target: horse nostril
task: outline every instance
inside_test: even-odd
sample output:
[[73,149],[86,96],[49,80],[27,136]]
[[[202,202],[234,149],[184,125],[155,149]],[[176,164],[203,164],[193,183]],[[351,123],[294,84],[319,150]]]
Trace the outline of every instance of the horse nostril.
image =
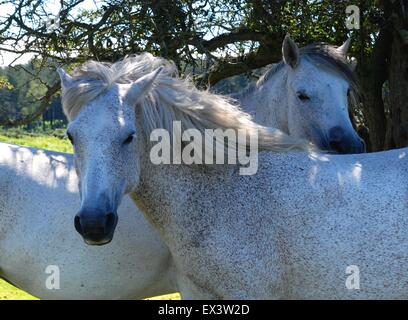
[[105,227],[107,232],[111,232],[115,225],[116,221],[116,215],[113,213],[108,213],[106,216],[106,223]]
[[334,140],[332,140],[329,142],[330,148],[333,151],[339,152],[339,154],[342,150],[342,146],[340,141]]
[[329,131],[329,140],[332,141],[338,142],[342,140],[344,136],[344,132],[342,128],[337,126],[332,128]]
[[343,149],[343,145],[344,141],[343,142],[344,136],[344,132],[342,128],[338,126],[334,127],[332,127],[329,131],[328,139],[329,141],[329,146],[331,150],[331,151],[335,151],[338,153],[342,153]]
[[74,225],[77,232],[82,235],[83,233],[82,227],[80,222],[80,218],[79,215],[76,215],[74,219]]

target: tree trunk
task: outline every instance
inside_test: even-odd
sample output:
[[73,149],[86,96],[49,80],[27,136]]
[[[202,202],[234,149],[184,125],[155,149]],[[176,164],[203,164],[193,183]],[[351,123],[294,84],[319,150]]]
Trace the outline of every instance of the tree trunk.
[[[361,54],[358,68],[363,102],[363,110],[364,118],[367,122],[366,124],[369,130],[369,140],[368,144],[371,148],[367,151],[379,151],[384,150],[386,137],[387,125],[386,116],[382,94],[383,85],[388,78],[388,64],[390,57],[390,49],[392,41],[392,29],[389,23],[391,12],[390,2],[384,0],[381,5],[384,11],[383,22],[372,52],[368,57],[365,53],[366,47],[370,39],[369,35],[365,33],[364,24],[365,19],[361,17],[362,25],[361,23],[360,38]],[[365,5],[365,0],[360,3],[361,6]]]
[[[403,6],[407,4],[407,0],[399,3],[400,8],[394,7],[393,22],[394,29],[393,34],[392,52],[390,64],[389,82],[390,90],[390,109],[392,124],[392,136],[396,147],[404,147],[408,146],[408,30],[408,20],[404,14]],[[408,9],[406,5],[404,9]]]
[[364,116],[368,123],[371,151],[378,151],[383,150],[385,142],[386,128],[386,122],[382,92],[383,85],[388,76],[388,68],[387,63],[389,54],[390,40],[389,31],[383,28],[380,32],[374,47],[370,61],[365,61],[362,63],[367,64],[364,68],[362,83],[362,92],[364,107]]

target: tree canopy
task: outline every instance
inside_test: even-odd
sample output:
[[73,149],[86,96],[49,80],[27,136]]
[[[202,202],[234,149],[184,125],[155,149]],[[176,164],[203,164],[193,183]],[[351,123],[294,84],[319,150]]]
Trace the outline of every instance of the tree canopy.
[[[257,69],[281,60],[281,46],[284,36],[289,32],[300,46],[317,41],[340,45],[350,36],[352,40],[351,55],[357,59],[359,79],[364,92],[361,109],[355,112],[362,133],[371,143],[372,149],[376,150],[402,144],[394,141],[392,124],[387,124],[387,117],[392,120],[391,111],[384,106],[382,92],[390,74],[391,49],[396,37],[407,38],[404,32],[407,20],[401,8],[408,8],[407,1],[374,1],[365,0],[355,1],[360,13],[360,29],[347,30],[346,21],[349,15],[346,10],[350,1],[304,0],[287,1],[249,0],[167,0],[135,1],[113,0],[97,1],[75,0],[59,1],[17,0],[0,2],[0,28],[0,53],[13,53],[18,55],[33,54],[31,66],[14,67],[28,73],[35,84],[25,85],[18,74],[16,79],[5,69],[1,72],[0,84],[9,82],[13,88],[3,86],[1,98],[8,102],[4,108],[18,112],[19,105],[10,106],[20,86],[27,86],[26,96],[37,101],[30,110],[13,118],[1,111],[0,122],[8,124],[19,123],[25,119],[30,120],[40,115],[48,105],[52,96],[58,92],[59,85],[56,77],[43,71],[51,72],[58,65],[72,66],[90,59],[114,61],[127,54],[145,51],[173,60],[182,74],[192,74],[196,84],[203,87],[212,86],[227,78],[239,75],[250,78]],[[29,102],[23,97],[17,97],[22,106]],[[401,56],[407,56],[403,51],[399,51]],[[4,95],[5,90],[10,92]]]

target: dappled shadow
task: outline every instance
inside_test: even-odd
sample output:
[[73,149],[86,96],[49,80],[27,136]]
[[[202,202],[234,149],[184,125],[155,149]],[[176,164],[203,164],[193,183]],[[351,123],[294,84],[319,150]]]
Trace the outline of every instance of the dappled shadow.
[[16,174],[22,176],[26,179],[30,179],[42,185],[45,185],[50,188],[57,188],[62,181],[67,191],[74,193],[77,192],[77,178],[73,163],[72,155],[64,153],[57,152],[30,147],[14,145],[4,143],[0,143],[0,165],[5,169],[15,171]]

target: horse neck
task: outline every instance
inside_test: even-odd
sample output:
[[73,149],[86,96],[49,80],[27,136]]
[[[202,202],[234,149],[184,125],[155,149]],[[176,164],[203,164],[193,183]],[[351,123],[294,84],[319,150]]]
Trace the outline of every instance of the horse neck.
[[260,124],[266,126],[278,128],[288,134],[288,125],[287,106],[288,104],[286,82],[287,78],[287,73],[286,66],[271,76],[267,81],[260,85],[254,85],[254,88],[248,92],[238,96],[238,99],[242,108],[253,116],[255,121]]
[[[176,224],[177,217],[173,217],[171,213],[177,212],[177,207],[187,202],[194,190],[200,190],[200,188],[211,189],[212,181],[221,175],[227,175],[235,168],[234,165],[197,165],[175,164],[156,165],[151,162],[150,155],[150,143],[143,138],[144,134],[140,134],[138,139],[139,150],[138,150],[140,165],[140,181],[138,186],[131,195],[131,197],[139,208],[153,225],[158,229],[166,243],[171,233],[172,225]],[[164,225],[168,226],[165,231]],[[178,199],[178,201],[173,201],[173,199]]]

